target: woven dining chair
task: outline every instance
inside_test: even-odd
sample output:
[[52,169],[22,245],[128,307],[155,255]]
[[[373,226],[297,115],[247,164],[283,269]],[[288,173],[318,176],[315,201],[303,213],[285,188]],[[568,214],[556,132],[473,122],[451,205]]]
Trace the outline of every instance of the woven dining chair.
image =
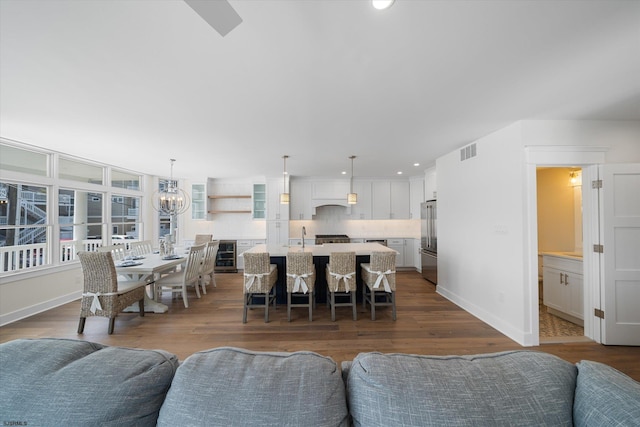
[[83,252],[78,252],[84,280],[78,329],[78,334],[83,334],[86,318],[90,316],[100,316],[109,318],[108,335],[114,332],[115,318],[119,312],[138,301],[140,316],[144,316],[144,302],[146,281],[119,281],[111,251],[97,252]]
[[[315,282],[316,278],[315,273],[315,267],[313,263],[313,256],[311,252],[288,252],[286,258],[287,294],[287,315],[288,321],[291,321],[291,307],[308,307],[309,321],[312,321],[312,315],[314,298]],[[299,297],[306,294],[308,298],[307,303],[292,303],[292,297]]]
[[375,321],[375,312],[377,306],[392,306],[392,317],[395,322],[396,318],[396,305],[395,301],[396,281],[395,260],[396,256],[396,252],[372,252],[370,258],[370,263],[361,263],[363,286],[363,307],[366,308],[367,301],[371,308],[371,319]]
[[203,293],[206,294],[206,287],[210,282],[214,287],[216,286],[215,275],[215,269],[216,259],[219,248],[219,241],[211,241],[206,243],[203,260],[199,272],[199,284]]
[[205,245],[192,245],[189,250],[186,261],[186,264],[181,267],[181,270],[164,276],[155,281],[155,294],[158,299],[163,290],[169,290],[174,294],[181,293],[185,308],[188,308],[187,286],[191,286],[195,287],[197,297],[200,298],[199,284],[200,276],[200,268],[204,254]]
[[[329,294],[327,301],[331,308],[331,320],[335,322],[335,306],[352,306],[353,321],[357,320],[357,315],[356,292],[357,288],[356,277],[356,257],[355,252],[331,252],[329,262],[326,266],[326,278]],[[336,296],[342,299],[346,297],[350,298],[348,302],[336,302]]]
[[[277,266],[270,263],[270,256],[268,252],[256,253],[250,253],[246,252],[243,254],[244,260],[244,277],[243,292],[244,296],[243,319],[243,323],[247,323],[247,312],[248,308],[259,307],[264,307],[265,311],[265,323],[269,322],[269,306],[271,302],[276,309],[276,299],[275,284],[277,280]],[[254,299],[264,300],[264,303],[255,302]]]

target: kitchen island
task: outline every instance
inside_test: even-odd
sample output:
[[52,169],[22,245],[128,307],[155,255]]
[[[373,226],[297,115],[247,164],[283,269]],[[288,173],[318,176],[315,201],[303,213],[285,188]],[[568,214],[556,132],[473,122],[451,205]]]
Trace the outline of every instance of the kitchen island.
[[269,252],[272,265],[277,264],[278,272],[278,280],[276,284],[276,298],[278,304],[286,304],[287,299],[286,284],[286,255],[290,252],[312,252],[316,273],[315,298],[317,303],[325,303],[327,296],[326,265],[332,252],[356,252],[356,268],[357,300],[362,301],[362,284],[360,263],[369,263],[371,252],[398,252],[392,249],[377,243],[370,242],[368,243],[328,243],[321,245],[308,245],[303,248],[299,246],[273,245],[263,244],[257,245],[243,253],[256,253]]

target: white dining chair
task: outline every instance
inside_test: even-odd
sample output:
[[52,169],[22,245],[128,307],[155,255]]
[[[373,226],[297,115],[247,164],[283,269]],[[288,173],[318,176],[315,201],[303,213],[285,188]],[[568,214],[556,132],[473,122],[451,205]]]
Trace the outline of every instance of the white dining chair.
[[164,290],[169,290],[174,295],[180,292],[186,309],[188,305],[187,287],[191,286],[195,287],[197,297],[200,298],[199,284],[200,276],[200,268],[204,254],[205,245],[193,245],[189,250],[187,257],[186,263],[181,270],[167,275],[160,278],[155,281],[155,294],[158,299]]

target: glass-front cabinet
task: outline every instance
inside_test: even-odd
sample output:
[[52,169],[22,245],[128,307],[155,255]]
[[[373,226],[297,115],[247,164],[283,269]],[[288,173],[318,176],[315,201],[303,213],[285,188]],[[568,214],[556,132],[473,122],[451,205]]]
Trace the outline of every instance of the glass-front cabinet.
[[192,219],[197,220],[204,220],[206,216],[206,202],[207,200],[205,186],[204,184],[192,184],[192,192],[191,196],[192,200]]
[[253,219],[266,219],[266,184],[253,184]]

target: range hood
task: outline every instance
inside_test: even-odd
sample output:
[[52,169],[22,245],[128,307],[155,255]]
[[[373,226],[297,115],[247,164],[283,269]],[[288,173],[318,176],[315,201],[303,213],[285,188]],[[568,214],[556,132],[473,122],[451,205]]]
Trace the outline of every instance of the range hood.
[[349,214],[351,213],[351,205],[348,204],[346,198],[340,198],[342,199],[335,198],[330,199],[312,199],[312,214],[316,216],[317,208],[321,207],[330,206],[339,206],[347,208],[346,213]]

